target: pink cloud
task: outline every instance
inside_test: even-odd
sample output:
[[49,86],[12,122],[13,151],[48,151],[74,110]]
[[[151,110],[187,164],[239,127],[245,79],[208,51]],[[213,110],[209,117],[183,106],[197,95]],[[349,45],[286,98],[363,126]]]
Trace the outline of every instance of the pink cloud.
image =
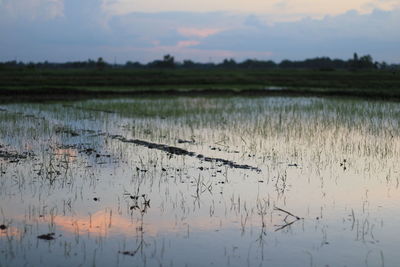
[[196,37],[203,38],[213,35],[222,31],[222,29],[212,28],[180,28],[179,27],[178,32],[184,36]]
[[186,47],[194,46],[200,44],[200,42],[199,41],[191,40],[186,40],[184,41],[180,41],[177,43],[177,47],[183,48]]

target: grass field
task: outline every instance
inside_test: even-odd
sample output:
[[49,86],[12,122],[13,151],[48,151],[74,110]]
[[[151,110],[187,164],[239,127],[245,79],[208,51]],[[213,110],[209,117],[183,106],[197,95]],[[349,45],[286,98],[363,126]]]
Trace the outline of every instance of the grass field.
[[[396,99],[400,99],[400,72],[374,70],[356,71],[337,70],[333,71],[303,70],[187,70],[180,69],[158,70],[132,70],[120,69],[96,70],[50,70],[25,69],[21,70],[0,70],[0,94],[3,98],[11,95],[19,98],[36,96],[41,97],[83,95],[100,96],[110,94],[155,94],[159,93],[202,94],[227,94],[231,93],[268,94],[272,93],[276,94],[323,95],[347,95]],[[266,89],[280,89],[278,90],[264,90]]]
[[140,266],[157,267],[166,261],[168,266],[366,266],[400,266],[398,254],[400,183],[400,121],[398,117],[400,106],[396,102],[340,98],[290,97],[122,97],[106,99],[80,99],[74,102],[58,101],[43,103],[0,103],[0,252],[1,266],[57,266],[61,262],[66,266]]

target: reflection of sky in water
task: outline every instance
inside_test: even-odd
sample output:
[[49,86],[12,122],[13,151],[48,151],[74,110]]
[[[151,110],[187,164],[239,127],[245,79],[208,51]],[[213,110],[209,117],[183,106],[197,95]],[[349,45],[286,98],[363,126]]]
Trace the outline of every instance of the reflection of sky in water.
[[[34,151],[35,157],[13,163],[1,162],[0,208],[3,222],[9,228],[0,232],[1,257],[7,265],[39,264],[69,266],[94,264],[98,266],[123,265],[150,265],[197,266],[294,265],[346,265],[393,266],[399,264],[396,254],[399,218],[398,202],[400,197],[398,186],[400,148],[397,116],[399,108],[393,103],[295,98],[190,98],[164,99],[151,98],[89,101],[66,106],[59,104],[19,104],[2,106],[9,111],[0,113],[2,126],[0,142],[3,150]],[[180,147],[201,154],[259,167],[261,172],[230,168],[217,163],[203,162],[196,157],[170,156],[165,152],[114,140],[108,135],[116,135]],[[55,232],[56,239],[52,241],[38,240],[37,235]],[[298,220],[273,207],[279,207],[305,219]],[[143,193],[151,205],[143,212]],[[178,139],[196,141],[192,143],[179,143]],[[139,208],[134,208],[137,194]]]

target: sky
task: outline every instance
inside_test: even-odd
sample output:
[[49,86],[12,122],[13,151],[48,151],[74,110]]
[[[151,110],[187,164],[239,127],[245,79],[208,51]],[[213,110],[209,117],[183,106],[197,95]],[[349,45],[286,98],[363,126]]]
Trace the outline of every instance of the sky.
[[187,59],[202,62],[219,62],[226,58],[232,58],[239,62],[246,59],[273,60],[278,62],[284,59],[297,60],[323,56],[346,59],[351,58],[355,51],[360,55],[369,54],[376,60],[391,63],[400,63],[400,0],[223,0],[32,0],[0,0],[0,61],[15,60],[27,62],[36,61],[62,62],[102,58],[109,62],[123,63],[127,61],[147,62],[161,58],[166,54],[170,54],[180,61]]

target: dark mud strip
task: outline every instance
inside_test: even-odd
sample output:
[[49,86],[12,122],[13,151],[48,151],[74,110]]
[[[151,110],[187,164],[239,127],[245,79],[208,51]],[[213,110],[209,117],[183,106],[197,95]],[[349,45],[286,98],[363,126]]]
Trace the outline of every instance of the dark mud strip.
[[20,155],[16,153],[12,153],[7,151],[4,151],[0,150],[0,158],[7,159],[7,160],[9,159],[14,160],[21,159],[25,159],[28,158],[24,155]]
[[232,168],[241,169],[252,170],[260,172],[261,171],[259,168],[247,165],[238,164],[232,161],[220,158],[205,157],[205,156],[176,147],[170,146],[164,144],[160,144],[148,142],[143,140],[133,139],[127,139],[120,135],[111,135],[110,137],[125,143],[130,143],[146,147],[150,149],[155,149],[169,153],[174,155],[178,155],[194,157],[207,162],[217,162],[223,165],[228,166]]
[[32,157],[35,155],[31,152],[24,152],[21,154],[18,153],[14,151],[11,151],[1,150],[2,146],[0,144],[0,159],[6,160],[11,163],[19,162],[20,160],[27,159],[28,157]]

